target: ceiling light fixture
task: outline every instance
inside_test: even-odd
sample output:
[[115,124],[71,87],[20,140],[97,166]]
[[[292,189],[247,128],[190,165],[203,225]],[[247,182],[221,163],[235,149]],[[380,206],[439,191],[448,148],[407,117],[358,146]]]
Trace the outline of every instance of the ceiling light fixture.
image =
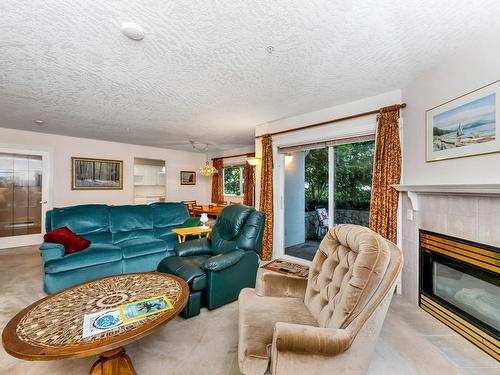
[[190,142],[194,150],[199,151],[205,151],[206,153],[206,158],[205,165],[201,166],[197,169],[198,173],[206,177],[209,177],[213,175],[218,173],[218,170],[212,166],[210,164],[208,156],[209,144],[205,144],[203,148],[196,146],[196,142],[191,140],[188,142]]
[[137,25],[136,23],[130,22],[124,22],[126,23],[122,23],[121,27],[122,33],[130,39],[137,41],[143,40],[144,36],[144,32],[141,26]]
[[40,125],[40,126],[45,124],[45,121],[43,120],[35,120],[34,122],[35,124]]

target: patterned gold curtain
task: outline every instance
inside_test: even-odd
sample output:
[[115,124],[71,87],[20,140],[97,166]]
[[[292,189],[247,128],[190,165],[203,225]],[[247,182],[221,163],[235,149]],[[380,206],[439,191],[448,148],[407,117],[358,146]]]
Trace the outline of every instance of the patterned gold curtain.
[[245,162],[244,171],[244,189],[243,204],[249,206],[253,206],[254,193],[255,183],[255,179],[254,175],[255,171],[255,167]]
[[213,167],[217,169],[218,173],[214,174],[212,177],[212,193],[211,202],[221,204],[224,202],[223,189],[223,159],[219,158],[213,160]]
[[260,203],[260,211],[265,212],[265,226],[263,235],[262,250],[261,258],[264,260],[268,260],[272,259],[273,247],[273,164],[272,141],[271,136],[265,134],[262,138],[262,161],[261,180]]
[[399,105],[382,108],[377,116],[377,130],[372,184],[370,214],[370,228],[391,241],[396,243],[397,231],[397,220],[398,192],[393,188],[390,185],[399,183],[401,174],[401,152],[399,130]]

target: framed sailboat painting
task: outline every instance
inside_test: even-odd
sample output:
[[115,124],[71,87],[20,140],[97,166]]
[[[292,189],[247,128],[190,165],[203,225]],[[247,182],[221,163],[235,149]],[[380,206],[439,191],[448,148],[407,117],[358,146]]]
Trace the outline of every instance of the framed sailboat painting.
[[499,112],[500,106],[500,79],[490,84],[456,98],[426,111],[426,162],[477,155],[489,153],[500,152]]

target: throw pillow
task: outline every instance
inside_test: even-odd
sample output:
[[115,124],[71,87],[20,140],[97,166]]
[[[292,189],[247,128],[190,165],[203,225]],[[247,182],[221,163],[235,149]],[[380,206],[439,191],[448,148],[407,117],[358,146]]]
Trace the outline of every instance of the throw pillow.
[[65,253],[69,254],[84,250],[89,246],[91,242],[83,237],[79,236],[73,232],[67,227],[60,227],[44,235],[44,241],[49,242],[58,243],[64,245]]

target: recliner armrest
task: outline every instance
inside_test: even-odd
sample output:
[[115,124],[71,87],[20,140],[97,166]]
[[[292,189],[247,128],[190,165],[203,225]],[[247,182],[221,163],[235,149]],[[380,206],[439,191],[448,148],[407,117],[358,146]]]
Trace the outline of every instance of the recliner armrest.
[[337,329],[316,327],[304,325],[280,322],[276,322],[274,330],[272,349],[274,351],[290,352],[306,354],[317,354],[321,355],[334,356],[343,352],[349,348],[351,344],[351,338],[345,329]]
[[63,257],[65,253],[65,249],[63,245],[62,244],[47,242],[43,242],[40,246],[39,250],[40,248],[43,263],[44,263],[50,260],[55,259],[61,258]]
[[256,285],[256,293],[261,296],[278,297],[304,298],[307,285],[307,279],[287,275],[267,270],[263,268],[259,268]]
[[211,254],[211,245],[209,239],[205,238],[200,238],[202,239],[198,239],[187,241],[176,246],[175,251],[178,256],[186,256],[203,255],[207,255]]
[[201,267],[203,269],[207,271],[215,271],[215,272],[223,270],[239,262],[246,252],[243,250],[236,250],[230,252],[216,255],[206,260]]

